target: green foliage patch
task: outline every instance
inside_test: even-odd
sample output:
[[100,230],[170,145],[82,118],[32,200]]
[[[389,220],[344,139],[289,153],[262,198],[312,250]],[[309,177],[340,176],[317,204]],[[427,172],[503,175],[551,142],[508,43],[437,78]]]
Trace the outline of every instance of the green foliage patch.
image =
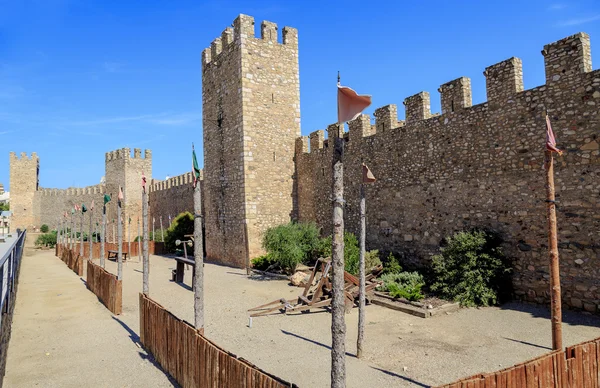
[[275,263],[284,271],[290,273],[296,270],[297,265],[302,263],[307,264],[317,259],[320,253],[321,244],[320,243],[319,230],[314,223],[290,223],[270,228],[265,232],[262,243],[263,247],[267,252],[270,259]]
[[424,296],[421,290],[426,285],[422,275],[417,272],[401,272],[399,273],[388,273],[381,276],[381,280],[383,281],[383,285],[379,287],[380,290],[389,292],[390,296],[397,298],[404,298],[411,301],[418,301],[424,298]]
[[39,235],[34,243],[36,246],[45,247],[53,247],[56,245],[57,239],[57,233],[56,231],[52,231],[52,232]]

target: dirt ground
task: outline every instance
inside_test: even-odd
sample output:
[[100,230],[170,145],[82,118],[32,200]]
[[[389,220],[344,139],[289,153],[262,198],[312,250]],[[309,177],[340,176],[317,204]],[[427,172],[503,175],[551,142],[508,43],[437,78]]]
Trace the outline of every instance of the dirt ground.
[[[389,387],[426,386],[444,383],[476,373],[497,370],[547,352],[551,344],[548,308],[512,303],[498,308],[464,309],[452,314],[424,319],[374,305],[367,306],[367,319],[365,357],[361,360],[354,358],[357,329],[357,308],[347,315],[347,387],[384,386]],[[265,370],[302,387],[329,387],[330,351],[331,337],[330,333],[331,315],[326,311],[288,316],[280,315],[253,318],[252,328],[248,327],[247,309],[280,298],[294,298],[301,292],[300,288],[289,286],[286,281],[257,277],[247,278],[245,271],[206,263],[205,274],[206,336],[224,348],[250,361]],[[193,323],[193,293],[191,289],[191,271],[186,271],[185,284],[171,282],[171,269],[175,268],[175,260],[152,255],[150,274],[150,296],[181,318]],[[106,326],[104,331],[120,330],[135,341],[139,331],[138,296],[142,286],[141,264],[136,258],[124,265],[123,314],[117,318],[118,325]],[[564,346],[600,337],[600,317],[564,312]],[[71,271],[64,282],[91,296],[84,283]],[[59,259],[43,254],[26,258],[26,260],[53,260],[69,272]],[[83,327],[88,311],[72,311],[79,317]],[[172,386],[167,380],[156,379],[153,386]],[[106,362],[105,367],[118,374],[123,369]],[[104,309],[94,298],[88,298],[95,309]],[[17,298],[22,298],[22,290],[35,285],[23,283]],[[116,264],[108,261],[107,269],[116,273]],[[77,334],[80,342],[89,341],[89,337]],[[103,310],[106,317],[110,317],[108,310]],[[86,374],[80,370],[82,381]]]

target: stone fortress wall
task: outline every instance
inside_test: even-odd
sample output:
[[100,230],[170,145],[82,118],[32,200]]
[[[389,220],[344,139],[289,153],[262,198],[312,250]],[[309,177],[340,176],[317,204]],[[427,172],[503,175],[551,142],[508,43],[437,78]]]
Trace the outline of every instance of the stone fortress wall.
[[[173,219],[179,214],[183,212],[188,212],[194,215],[193,190],[193,176],[192,172],[188,172],[165,180],[160,180],[152,179],[148,189],[149,193],[149,222],[150,230],[152,230],[152,221],[154,218],[157,232],[160,227],[160,219],[162,216],[163,227],[166,231],[169,225],[169,215]],[[202,191],[203,185],[201,173],[201,179],[200,183]]]
[[[485,69],[487,102],[472,106],[470,80],[464,76],[439,87],[442,113],[435,115],[430,112],[430,97],[426,91],[404,99],[406,121],[398,121],[396,105],[388,105],[375,110],[375,125],[371,125],[371,118],[364,114],[349,124],[349,131],[336,124],[327,127],[328,138],[345,137],[344,171],[345,227],[356,234],[359,226],[359,187],[361,179],[361,162],[366,163],[378,179],[376,183],[367,185],[367,248],[401,253],[404,259],[416,265],[425,265],[432,254],[439,252],[439,245],[443,238],[457,231],[474,227],[488,227],[503,234],[507,254],[514,259],[514,286],[517,296],[540,303],[548,303],[549,280],[544,160],[545,138],[544,111],[548,110],[556,137],[565,154],[556,158],[555,177],[558,205],[558,220],[563,294],[566,305],[595,312],[600,306],[600,163],[598,137],[600,133],[600,70],[592,71],[589,36],[581,33],[545,46],[542,52],[545,62],[546,84],[524,91],[521,62],[518,58],[511,58]],[[331,206],[330,202],[332,150],[322,130],[298,139],[296,145],[299,221],[316,221],[326,233],[331,230]]]

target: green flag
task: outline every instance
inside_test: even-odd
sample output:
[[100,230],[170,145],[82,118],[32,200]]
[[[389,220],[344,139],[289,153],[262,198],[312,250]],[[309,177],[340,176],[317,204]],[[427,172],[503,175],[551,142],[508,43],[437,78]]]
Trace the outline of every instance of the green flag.
[[109,194],[105,194],[104,197],[104,203],[105,205],[109,202],[111,201],[111,196]]
[[84,205],[86,204],[82,204],[81,209],[82,213],[85,213],[87,210],[86,206]]
[[197,183],[200,179],[200,171],[197,160],[194,147],[192,143],[192,148],[193,152],[192,152],[193,172],[194,179],[193,184],[194,188],[196,187]]
[[71,210],[71,214],[74,214],[75,213],[75,209],[73,207]]

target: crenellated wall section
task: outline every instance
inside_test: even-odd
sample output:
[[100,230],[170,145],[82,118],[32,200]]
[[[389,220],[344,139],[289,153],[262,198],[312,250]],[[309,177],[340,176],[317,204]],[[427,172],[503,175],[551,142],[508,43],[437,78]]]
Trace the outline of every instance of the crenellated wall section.
[[[367,248],[400,253],[406,261],[416,265],[426,264],[444,237],[460,230],[475,227],[490,227],[504,235],[506,252],[514,259],[513,283],[517,297],[541,303],[548,303],[548,272],[544,158],[545,130],[544,112],[547,108],[558,141],[565,154],[556,158],[555,177],[557,195],[563,300],[568,306],[595,312],[600,306],[600,207],[600,70],[592,71],[589,36],[580,33],[543,47],[547,83],[524,91],[521,59],[511,58],[485,69],[488,102],[472,106],[470,80],[462,77],[440,86],[442,114],[431,114],[429,93],[421,92],[404,100],[406,121],[398,121],[396,105],[389,105],[375,110],[375,126],[366,114],[349,123],[349,132],[345,134],[342,126],[335,124],[327,128],[328,138],[341,136],[345,137],[344,174],[347,230],[357,233],[359,224],[358,202],[362,160],[370,167],[378,181],[366,186],[367,204]],[[332,151],[322,130],[296,140],[299,221],[316,221],[328,234],[332,228],[330,196]]]
[[[183,212],[189,212],[194,215],[194,210],[193,193],[194,192],[192,171],[173,177],[166,180],[152,180],[149,189],[149,216],[150,223],[155,219],[156,230],[159,230],[161,216],[162,218],[163,226],[166,231],[169,225],[169,219],[173,219],[179,214]],[[201,171],[200,186],[202,191],[204,186],[203,177],[203,172]]]

